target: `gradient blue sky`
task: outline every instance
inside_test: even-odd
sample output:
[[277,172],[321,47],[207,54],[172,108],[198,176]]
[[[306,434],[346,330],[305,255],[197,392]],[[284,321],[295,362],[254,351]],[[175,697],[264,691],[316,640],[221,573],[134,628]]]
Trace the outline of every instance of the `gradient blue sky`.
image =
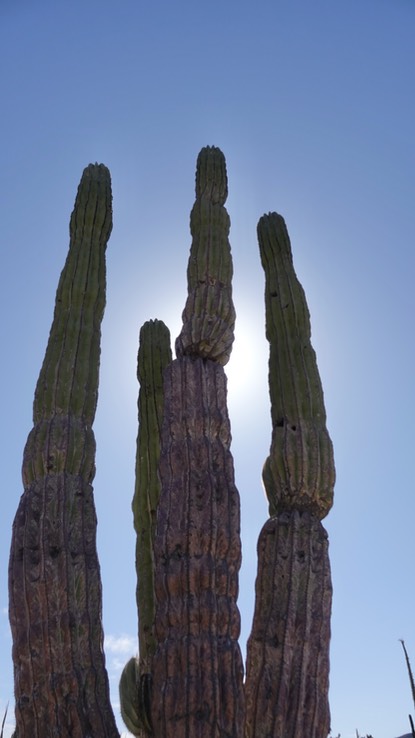
[[20,472],[23,447],[30,428],[33,395],[49,332],[57,283],[67,252],[69,219],[82,169],[91,161],[105,162],[112,172],[115,224],[108,250],[108,295],[103,331],[99,404],[94,428],[98,445],[95,496],[99,522],[98,542],[103,582],[107,661],[116,712],[119,670],[136,648],[134,540],[130,507],[134,484],[137,384],[135,374],[139,326],[150,317],[164,319],[176,338],[185,301],[190,212],[194,199],[194,170],[198,150],[207,143],[219,146],[227,158],[237,331],[233,360],[229,366],[229,404],[237,482],[242,500],[243,565],[239,584],[243,650],[251,627],[257,536],[267,513],[260,472],[268,452],[271,434],[267,377],[268,348],[264,336],[264,283],[256,239],[256,222],[263,212],[276,209],[285,217],[291,237],[296,269],[307,296],[337,468],[335,505],[325,523],[329,532],[334,592],[331,656],[332,735],[355,738],[355,730],[379,738],[393,738],[409,731],[408,712],[414,711],[399,638],[404,638],[415,666],[414,592],[414,410],[415,82],[415,0],[213,0],[209,3],[179,0],[71,0],[0,0],[1,175],[1,403],[2,505],[0,543],[0,711],[14,699],[7,610],[7,566],[12,521],[22,489]]

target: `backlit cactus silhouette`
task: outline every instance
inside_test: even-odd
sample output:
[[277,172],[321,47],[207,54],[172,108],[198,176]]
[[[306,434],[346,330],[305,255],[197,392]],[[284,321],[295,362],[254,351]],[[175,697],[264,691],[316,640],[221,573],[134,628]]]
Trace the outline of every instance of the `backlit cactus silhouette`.
[[109,171],[102,165],[89,165],[83,173],[70,223],[70,248],[57,291],[54,317],[44,360],[36,388],[33,415],[34,426],[28,438],[23,459],[24,491],[14,520],[9,568],[10,620],[12,632],[16,706],[16,735],[20,738],[43,738],[54,735],[81,738],[88,736],[119,736],[109,699],[109,688],[103,652],[103,633],[101,619],[101,579],[96,547],[96,517],[91,483],[95,473],[95,443],[92,426],[96,409],[100,350],[100,328],[105,302],[105,252],[112,226],[111,187]]
[[207,147],[199,153],[196,177],[196,201],[191,214],[192,243],[188,272],[189,295],[183,315],[183,329],[176,343],[178,357],[165,370],[163,419],[159,473],[161,484],[154,549],[156,609],[155,619],[156,649],[153,660],[153,684],[151,718],[155,735],[176,738],[188,736],[237,736],[243,733],[243,666],[239,646],[240,618],[236,603],[241,556],[239,495],[234,482],[233,460],[230,451],[230,429],[226,399],[226,379],[223,367],[231,352],[235,316],[231,293],[232,265],[228,240],[229,218],[223,205],[227,191],[225,160],[219,149]]
[[124,669],[120,683],[120,695],[121,711],[125,724],[133,734],[139,735],[141,731],[151,732],[150,704],[152,663],[156,643],[154,633],[155,611],[153,546],[154,542],[157,510],[160,492],[160,482],[158,473],[164,400],[163,385],[164,370],[171,361],[170,332],[161,320],[149,320],[141,327],[137,367],[137,375],[140,385],[138,404],[138,416],[139,424],[137,442],[136,469],[136,485],[133,503],[134,524],[136,532],[137,603],[139,618],[139,659],[132,658]]
[[[265,274],[266,333],[270,344],[269,372],[272,426],[271,448],[262,473],[271,515],[259,535],[255,611],[248,646],[245,684],[239,643],[240,617],[237,602],[241,555],[239,494],[235,485],[225,369],[234,341],[235,312],[232,297],[233,268],[229,239],[230,220],[226,210],[227,178],[225,159],[219,148],[205,147],[197,157],[196,198],[189,220],[192,238],[187,274],[188,293],[173,361],[168,328],[159,320],[150,320],[141,328],[137,372],[139,383],[136,483],[132,505],[135,530],[139,653],[127,662],[120,681],[121,714],[129,731],[144,738],[327,738],[330,726],[328,696],[331,585],[327,535],[320,521],[331,509],[335,476],[332,445],[327,430],[322,388],[310,336],[310,322],[304,292],[295,275],[285,222],[276,212],[262,217],[257,226],[260,252]],[[53,735],[77,738],[115,738],[118,734],[110,704],[103,649],[100,573],[96,549],[96,520],[92,491],[95,445],[92,427],[97,399],[101,323],[105,299],[105,251],[111,228],[111,195],[109,171],[102,165],[91,165],[84,171],[71,220],[69,253],[57,291],[54,320],[35,395],[33,429],[28,438],[23,461],[24,492],[14,521],[9,571],[10,606],[16,697],[16,738],[46,738]]]
[[265,463],[263,477],[272,517],[264,525],[258,541],[258,566],[254,620],[248,644],[246,684],[246,737],[273,736],[280,738],[326,738],[330,727],[328,687],[331,598],[332,593],[327,535],[320,522],[332,505],[335,473],[332,446],[327,430],[323,395],[314,351],[310,342],[310,321],[304,293],[293,268],[290,242],[284,221],[277,213],[262,216],[258,225],[258,237],[262,264],[265,272],[266,333],[270,344],[269,374],[272,426],[271,453]]

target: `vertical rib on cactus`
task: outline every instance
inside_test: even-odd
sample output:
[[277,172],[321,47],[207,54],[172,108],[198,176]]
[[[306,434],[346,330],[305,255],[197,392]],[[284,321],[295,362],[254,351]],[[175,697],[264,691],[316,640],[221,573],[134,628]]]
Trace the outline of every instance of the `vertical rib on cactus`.
[[311,332],[309,314],[303,289],[295,274],[289,238],[284,220],[278,213],[271,213],[262,217],[258,224],[258,237],[262,264],[265,274],[266,333],[270,344],[269,377],[272,425],[272,441],[270,455],[265,464],[263,477],[272,515],[284,509],[311,510],[321,520],[332,507],[335,476],[332,444],[326,428],[326,417],[322,388],[315,355],[310,339]]
[[327,738],[330,725],[330,716],[327,696],[328,692],[330,621],[332,589],[331,584],[327,535],[320,521],[311,512],[290,510],[271,518],[265,524],[258,539],[258,568],[254,618],[247,648],[247,671],[245,687],[246,705],[246,738],[267,735],[273,738]]
[[238,642],[240,618],[236,602],[241,557],[239,496],[234,481],[233,461],[230,451],[230,427],[226,402],[226,379],[223,366],[231,351],[234,315],[230,284],[232,265],[227,237],[228,217],[222,205],[226,196],[226,173],[224,157],[217,148],[205,148],[199,154],[196,178],[196,202],[192,212],[193,240],[188,268],[189,296],[183,316],[184,326],[176,345],[178,357],[165,370],[163,422],[159,471],[161,486],[154,551],[156,607],[155,627],[157,646],[153,661],[153,693],[151,717],[155,735],[170,738],[241,736],[243,728],[243,667]]
[[118,736],[109,698],[109,688],[105,665],[101,616],[102,599],[99,563],[96,550],[96,517],[91,483],[95,472],[95,443],[92,427],[97,401],[101,322],[105,303],[105,252],[112,226],[110,173],[104,165],[91,165],[84,169],[70,223],[70,248],[57,290],[55,311],[45,357],[36,388],[34,406],[34,427],[29,435],[23,458],[24,491],[14,520],[9,570],[10,618],[13,640],[17,734],[21,738],[43,738],[49,735],[70,735],[74,738],[90,736]]
[[261,530],[258,545],[258,569],[254,618],[247,649],[246,702],[246,738],[265,735],[272,738],[326,738],[330,727],[328,696],[330,618],[332,593],[327,535],[320,521],[332,506],[334,474],[333,449],[327,432],[323,394],[315,357],[310,341],[310,322],[304,292],[295,274],[287,231],[282,217],[274,213],[261,217],[258,226],[258,236],[262,263],[265,273],[266,333],[270,343],[269,376],[272,424],[272,439],[270,455],[265,464],[263,476],[272,516]]
[[186,355],[212,359],[224,365],[229,359],[234,338],[235,312],[232,300],[232,283],[233,267],[228,237],[230,226],[229,216],[224,206],[227,195],[227,179],[225,158],[217,147],[205,147],[200,153],[197,161],[196,184],[196,199],[190,217],[190,225],[192,240],[187,273],[188,287],[188,297],[182,317],[183,321],[183,328],[176,342],[177,357]]
[[139,428],[137,440],[136,487],[133,502],[134,524],[137,535],[136,557],[137,575],[137,603],[139,615],[139,648],[141,673],[149,673],[151,669],[151,661],[155,646],[153,627],[154,623],[154,587],[153,548],[157,510],[160,492],[160,484],[158,476],[158,468],[160,453],[160,441],[163,411],[163,378],[165,367],[173,360],[170,345],[170,332],[163,322],[158,320],[150,320],[143,325],[140,332],[140,343],[137,374],[140,385],[138,408]]
[[137,604],[139,619],[139,662],[135,664],[135,659],[131,659],[125,667],[120,684],[121,713],[127,728],[137,736],[141,731],[150,732],[149,707],[144,701],[146,694],[143,686],[151,684],[151,665],[155,648],[154,621],[155,614],[153,545],[154,541],[157,509],[160,492],[158,469],[160,453],[160,441],[163,412],[163,376],[165,368],[173,360],[170,345],[170,332],[163,322],[158,320],[150,320],[143,325],[140,332],[140,344],[138,353],[137,374],[140,385],[138,404],[139,427],[137,441],[136,472],[136,486],[132,505],[136,534]]

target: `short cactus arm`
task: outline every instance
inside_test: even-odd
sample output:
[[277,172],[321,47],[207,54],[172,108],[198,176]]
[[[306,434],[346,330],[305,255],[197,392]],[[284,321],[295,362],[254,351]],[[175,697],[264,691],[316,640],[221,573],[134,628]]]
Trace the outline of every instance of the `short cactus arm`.
[[105,300],[105,252],[112,222],[110,174],[104,165],[90,165],[83,173],[71,220],[69,252],[57,291],[54,318],[44,361],[36,388],[34,406],[34,425],[24,450],[23,471],[24,491],[14,520],[9,568],[10,618],[13,640],[17,733],[20,738],[38,738],[52,734],[84,738],[89,734],[118,738],[118,732],[110,703],[103,648],[101,579],[96,548],[96,517],[91,483],[95,472],[95,443],[92,426],[97,401],[100,330]]
[[332,507],[335,476],[332,444],[327,431],[323,392],[315,355],[310,339],[311,332],[309,314],[303,289],[296,276],[293,265],[290,241],[283,218],[275,212],[262,217],[258,224],[258,236],[261,259],[265,274],[266,335],[270,343],[269,378],[272,425],[272,441],[270,453],[264,468],[264,481],[272,515],[283,509],[307,509],[313,511],[321,520]]

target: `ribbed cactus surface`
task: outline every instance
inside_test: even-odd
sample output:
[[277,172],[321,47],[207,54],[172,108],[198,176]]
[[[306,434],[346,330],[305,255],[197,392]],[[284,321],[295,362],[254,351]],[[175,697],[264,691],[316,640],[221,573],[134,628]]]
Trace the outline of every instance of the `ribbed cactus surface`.
[[328,694],[330,619],[332,594],[327,535],[321,523],[311,513],[291,510],[269,519],[260,533],[258,544],[258,570],[254,619],[247,650],[246,707],[246,737],[271,736],[275,738],[327,738],[330,725]]
[[170,332],[161,320],[149,320],[141,327],[137,367],[137,375],[140,385],[138,404],[138,426],[136,468],[136,486],[132,504],[136,534],[137,603],[139,618],[139,658],[130,660],[124,669],[120,684],[121,711],[125,724],[134,735],[151,731],[150,704],[152,661],[156,643],[154,632],[155,608],[154,581],[154,559],[153,550],[160,485],[158,469],[160,452],[164,397],[163,385],[165,368],[171,361]]
[[133,502],[134,523],[137,535],[136,559],[137,565],[137,602],[139,613],[139,648],[141,669],[142,673],[150,672],[152,654],[155,648],[154,631],[154,572],[153,547],[160,490],[158,470],[164,398],[163,385],[165,369],[172,359],[170,344],[170,332],[161,320],[150,320],[141,327],[137,374],[140,385],[138,408],[139,427],[137,441],[136,474],[136,486]]
[[241,560],[239,495],[235,485],[229,420],[226,399],[226,379],[223,366],[232,348],[234,313],[231,297],[232,265],[228,240],[229,220],[223,205],[227,190],[226,170],[223,154],[217,149],[207,147],[199,153],[196,177],[196,200],[191,219],[193,237],[188,270],[189,295],[183,315],[183,329],[176,344],[178,357],[165,370],[163,419],[159,473],[161,485],[154,550],[156,607],[155,629],[157,645],[153,661],[152,723],[155,735],[166,738],[242,736],[243,728],[243,667],[238,642],[240,618],[237,606],[238,576]]
[[265,464],[263,475],[271,516],[259,536],[255,610],[252,629],[247,648],[246,699],[246,738],[265,736],[270,738],[327,738],[330,726],[328,694],[330,619],[332,594],[327,535],[320,521],[332,506],[335,471],[332,446],[327,430],[322,388],[314,352],[310,340],[310,320],[304,293],[294,271],[290,243],[284,220],[276,212],[261,217],[258,226],[258,237],[262,264],[265,272],[266,335],[270,343],[269,369],[272,427],[271,452]]
[[43,738],[54,735],[80,738],[118,735],[109,699],[109,689],[103,653],[100,572],[96,548],[96,517],[91,483],[95,472],[95,443],[92,427],[97,401],[101,322],[105,303],[105,252],[112,226],[110,171],[103,165],[91,165],[84,169],[70,223],[70,248],[57,290],[54,316],[45,357],[36,388],[33,414],[34,424],[25,448],[23,462],[24,491],[14,520],[9,568],[10,618],[13,640],[17,736],[21,738]]
[[217,147],[205,147],[200,153],[197,161],[196,184],[196,198],[190,217],[190,225],[192,241],[187,273],[188,287],[188,296],[183,315],[183,325],[181,333],[176,342],[176,349],[178,357],[185,355],[212,359],[224,365],[229,359],[234,338],[235,313],[232,297],[232,283],[233,267],[229,240],[230,218],[224,206],[227,196],[227,182],[226,163],[222,152]]
[[230,451],[230,429],[226,406],[226,380],[223,368],[210,360],[184,358],[174,361],[166,370],[165,387],[165,404],[160,471],[162,485],[155,543],[156,629],[157,647],[153,662],[153,701],[152,718],[156,736],[241,736],[243,715],[242,692],[242,662],[238,644],[240,620],[236,602],[238,591],[238,576],[241,560],[239,512],[239,498],[234,481],[233,463]]
[[289,237],[283,218],[275,212],[262,217],[258,224],[258,237],[261,259],[265,274],[266,335],[270,344],[269,375],[272,427],[272,440],[270,454],[264,466],[263,478],[269,502],[271,515],[285,509],[310,510],[321,519],[326,515],[332,506],[335,475],[332,444],[327,431],[323,392],[315,355],[310,338],[311,334],[309,313],[303,289],[295,274]]

